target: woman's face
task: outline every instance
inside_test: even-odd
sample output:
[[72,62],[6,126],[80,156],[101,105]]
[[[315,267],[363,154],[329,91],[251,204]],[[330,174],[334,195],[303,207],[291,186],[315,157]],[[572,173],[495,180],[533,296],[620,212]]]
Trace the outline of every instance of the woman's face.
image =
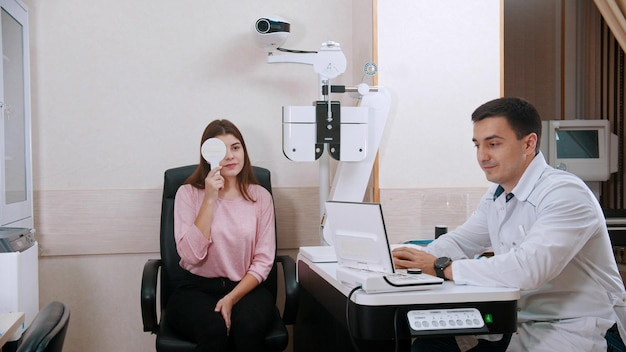
[[244,164],[244,149],[242,144],[233,134],[226,134],[217,136],[215,137],[219,139],[226,145],[226,154],[219,164],[222,168],[220,172],[223,177],[235,177],[242,171]]

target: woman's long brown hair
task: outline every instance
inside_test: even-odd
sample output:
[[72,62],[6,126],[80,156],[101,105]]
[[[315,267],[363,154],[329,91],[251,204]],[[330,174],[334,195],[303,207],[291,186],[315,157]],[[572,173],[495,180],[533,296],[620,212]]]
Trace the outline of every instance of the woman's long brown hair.
[[242,135],[238,128],[230,121],[226,119],[212,121],[204,130],[198,150],[200,153],[200,161],[195,171],[185,180],[184,184],[190,184],[194,187],[201,189],[205,189],[205,180],[212,166],[201,156],[201,146],[207,139],[223,135],[231,134],[240,141],[244,151],[244,164],[242,170],[236,177],[240,192],[246,200],[254,202],[257,200],[251,198],[248,190],[249,184],[259,184],[254,172],[248,155],[247,148]]

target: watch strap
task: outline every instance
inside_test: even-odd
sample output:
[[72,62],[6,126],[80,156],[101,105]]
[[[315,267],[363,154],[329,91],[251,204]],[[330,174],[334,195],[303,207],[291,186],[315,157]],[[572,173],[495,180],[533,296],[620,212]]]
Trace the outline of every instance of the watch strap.
[[[445,257],[440,257],[435,260],[434,267],[436,275],[436,276],[445,280],[444,269],[449,266],[452,262],[451,258]],[[439,264],[438,262],[442,261],[443,259],[444,263]]]
[[436,276],[440,278],[445,279],[445,276],[443,270],[443,269],[445,269],[440,267],[435,265],[434,269],[435,269]]

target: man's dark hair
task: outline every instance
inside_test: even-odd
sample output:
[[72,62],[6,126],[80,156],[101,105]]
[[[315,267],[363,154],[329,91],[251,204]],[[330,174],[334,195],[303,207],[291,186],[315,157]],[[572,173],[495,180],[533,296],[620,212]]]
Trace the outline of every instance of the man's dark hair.
[[542,130],[542,123],[541,118],[535,107],[524,99],[516,97],[505,97],[492,100],[478,107],[472,114],[472,121],[475,123],[489,117],[504,117],[507,121],[515,133],[518,140],[519,140],[531,133],[537,133],[537,139],[536,152],[540,147],[540,142]]

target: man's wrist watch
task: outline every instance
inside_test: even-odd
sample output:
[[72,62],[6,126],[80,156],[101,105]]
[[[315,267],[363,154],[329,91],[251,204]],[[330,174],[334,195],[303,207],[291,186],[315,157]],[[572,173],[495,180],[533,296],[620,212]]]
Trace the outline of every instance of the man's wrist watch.
[[434,268],[436,273],[436,276],[445,279],[444,273],[444,269],[449,266],[452,262],[452,260],[448,257],[440,257],[435,260],[434,264]]

